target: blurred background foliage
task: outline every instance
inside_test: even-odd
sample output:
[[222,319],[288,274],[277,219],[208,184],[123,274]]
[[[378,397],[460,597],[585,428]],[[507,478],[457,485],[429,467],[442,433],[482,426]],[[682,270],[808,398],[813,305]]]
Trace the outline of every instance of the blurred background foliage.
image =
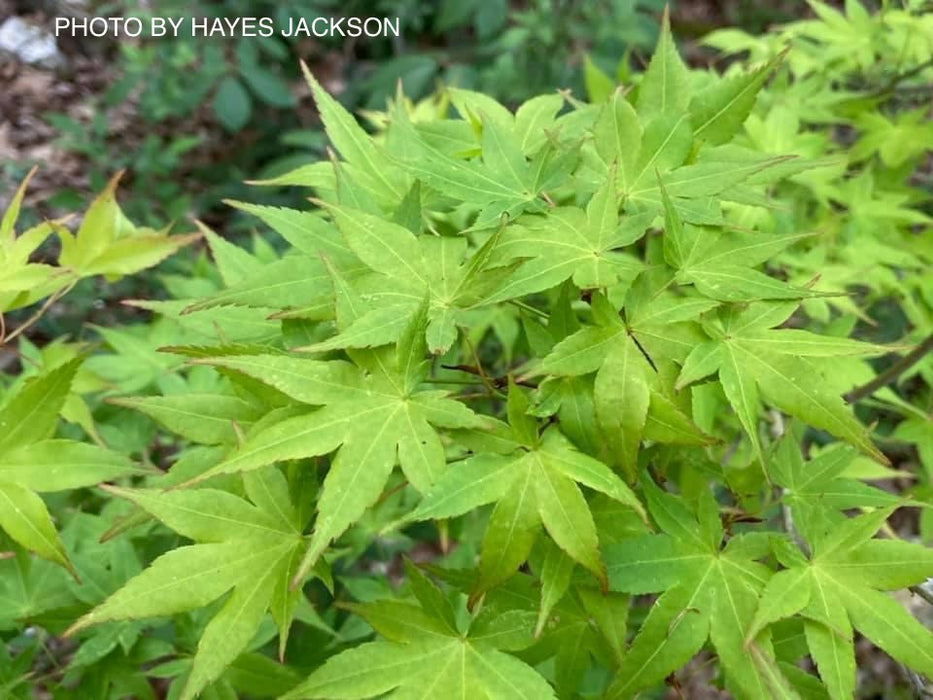
[[[128,215],[148,226],[194,214],[217,226],[231,214],[220,200],[242,194],[244,178],[273,176],[323,153],[323,137],[298,71],[298,59],[304,59],[329,88],[351,109],[382,109],[400,79],[409,98],[421,98],[443,84],[484,91],[512,107],[533,95],[562,87],[582,96],[585,57],[609,71],[622,59],[638,67],[657,37],[657,20],[665,0],[350,0],[305,0],[283,4],[266,0],[115,0],[103,2],[24,2],[25,15],[41,22],[61,14],[131,16],[274,17],[280,27],[298,17],[367,16],[399,17],[403,36],[383,39],[315,38],[222,38],[60,39],[64,59],[57,69],[57,81],[78,83],[83,89],[62,104],[36,105],[45,132],[71,164],[41,197],[48,215],[80,206],[90,191],[99,191],[116,168],[129,171],[124,182]],[[722,25],[739,26],[755,32],[772,23],[793,19],[803,2],[760,3],[743,0],[672,3],[675,30],[687,41]],[[38,159],[28,152],[4,161],[0,176],[9,190]],[[45,169],[56,172],[53,161]]]
[[[72,209],[86,193],[78,189],[99,190],[116,167],[128,169],[128,215],[149,225],[193,213],[215,223],[227,214],[219,200],[236,195],[244,178],[274,175],[322,153],[323,138],[298,73],[298,59],[304,59],[348,108],[381,109],[400,80],[408,97],[421,98],[442,84],[482,90],[513,106],[535,94],[557,88],[583,89],[580,67],[587,53],[600,63],[613,66],[628,49],[639,54],[654,44],[662,0],[536,0],[516,4],[503,0],[355,0],[348,2],[325,0],[279,3],[262,0],[180,1],[117,0],[86,10],[83,14],[137,16],[273,17],[281,27],[290,19],[338,16],[398,16],[403,36],[373,39],[285,37],[204,39],[181,36],[176,39],[76,39],[72,52],[97,55],[111,79],[83,100],[92,108],[76,114],[70,109],[46,112],[41,117],[54,128],[57,147],[82,159],[86,178],[76,187],[62,187],[47,204]],[[6,164],[4,174],[11,182],[19,179],[31,163]]]

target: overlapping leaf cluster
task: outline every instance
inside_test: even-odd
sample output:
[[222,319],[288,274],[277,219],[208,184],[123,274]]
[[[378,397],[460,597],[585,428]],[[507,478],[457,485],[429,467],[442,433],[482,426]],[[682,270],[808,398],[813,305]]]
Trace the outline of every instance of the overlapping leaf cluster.
[[[450,109],[429,120],[397,98],[376,135],[371,135],[307,74],[335,153],[274,182],[309,187],[315,204],[305,212],[237,202],[291,244],[282,256],[258,242],[251,253],[204,229],[220,277],[204,284],[170,279],[174,300],[137,302],[161,316],[147,334],[108,330],[102,335],[115,354],[91,359],[84,367],[110,380],[111,403],[157,421],[180,450],[167,473],[104,489],[127,508],[110,519],[104,540],[178,535],[149,566],[85,603],[67,634],[105,646],[101,631],[127,620],[174,619],[186,652],[148,672],[173,679],[172,696],[288,693],[289,698],[458,697],[518,698],[631,697],[674,676],[702,652],[716,659],[715,681],[739,698],[851,697],[855,690],[855,631],[910,669],[933,679],[933,637],[888,593],[933,577],[933,554],[885,524],[892,511],[928,505],[864,482],[894,476],[879,437],[842,395],[874,374],[866,360],[905,348],[855,340],[844,289],[788,274],[784,256],[819,233],[799,226],[759,225],[775,216],[770,197],[787,177],[802,177],[821,162],[753,147],[741,136],[760,90],[782,63],[780,53],[729,78],[686,69],[665,23],[655,54],[640,80],[588,105],[563,94],[537,96],[513,112],[483,94],[449,88]],[[9,454],[0,436],[0,489],[37,503],[19,451],[43,449],[62,404],[46,403],[46,426]],[[31,391],[64,396],[77,364],[65,364],[10,399],[0,419]],[[64,549],[24,535],[13,520],[0,522],[20,544],[61,563]],[[127,465],[104,470],[102,449],[92,472],[64,488],[115,478]],[[399,557],[415,540],[430,547],[428,572]],[[394,588],[365,568],[375,559],[403,582]],[[148,661],[159,654],[121,636],[125,651]],[[276,636],[281,665],[256,660]],[[835,313],[815,332],[813,308]],[[250,670],[271,678],[268,688],[249,682]],[[117,372],[113,357],[134,362]]]

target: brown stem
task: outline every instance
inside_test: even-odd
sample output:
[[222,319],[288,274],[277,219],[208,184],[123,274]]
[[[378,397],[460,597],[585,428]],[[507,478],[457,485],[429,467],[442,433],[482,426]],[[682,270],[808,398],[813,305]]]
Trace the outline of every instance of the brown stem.
[[903,73],[898,74],[892,77],[887,83],[876,90],[868,94],[869,97],[880,97],[888,95],[896,89],[899,84],[921,73],[925,70],[933,65],[933,58],[913,67]]
[[872,380],[861,386],[855,388],[842,396],[847,403],[852,403],[870,395],[879,389],[893,382],[904,372],[919,361],[928,353],[933,350],[933,334],[931,334],[914,349]]
[[911,592],[921,598],[929,604],[933,606],[933,595],[931,593],[921,586],[910,586],[909,589]]

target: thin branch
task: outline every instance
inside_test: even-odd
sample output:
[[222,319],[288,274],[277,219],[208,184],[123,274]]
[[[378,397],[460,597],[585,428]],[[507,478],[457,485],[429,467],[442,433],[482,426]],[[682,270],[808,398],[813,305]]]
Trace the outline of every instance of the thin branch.
[[36,312],[6,337],[0,337],[0,345],[10,342],[30,327],[40,320],[43,315],[48,311],[51,306],[59,300],[75,286],[76,282],[75,280],[50,296]]
[[904,372],[922,359],[925,355],[933,350],[933,334],[931,334],[912,351],[903,357],[889,368],[864,385],[854,388],[843,396],[844,400],[848,403],[852,403],[868,396],[883,387],[893,382]]
[[928,604],[933,605],[933,593],[927,590],[921,585],[917,585],[915,586],[910,586],[909,589],[912,593],[916,595],[928,603]]
[[933,58],[913,67],[903,73],[898,74],[892,77],[887,83],[876,90],[868,93],[868,97],[880,97],[888,95],[896,89],[899,84],[921,73],[928,68],[933,67]]
[[[428,378],[422,381],[426,383],[444,385],[450,384],[472,386],[483,386],[482,382],[463,379],[445,378]],[[460,369],[458,368],[444,366],[444,368],[451,369]]]
[[463,337],[469,349],[477,370],[477,374],[480,378],[483,384],[491,395],[501,395],[497,388],[487,375],[483,367],[476,348],[474,344],[470,339],[468,334],[464,333]]

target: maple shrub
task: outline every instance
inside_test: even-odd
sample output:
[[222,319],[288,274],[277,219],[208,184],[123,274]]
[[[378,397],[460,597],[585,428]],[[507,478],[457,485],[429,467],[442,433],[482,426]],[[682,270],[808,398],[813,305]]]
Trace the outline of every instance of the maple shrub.
[[[929,258],[912,256],[912,241],[929,252],[929,217],[897,198],[905,216],[867,207],[882,186],[842,200],[851,181],[870,177],[877,138],[851,158],[797,120],[782,133],[782,96],[811,76],[778,49],[725,75],[685,67],[665,21],[650,65],[622,88],[591,71],[592,103],[559,92],[532,98],[512,112],[487,95],[453,88],[415,106],[399,95],[368,132],[305,71],[334,153],[264,184],[307,188],[313,202],[303,211],[231,201],[285,239],[277,249],[258,235],[249,251],[200,226],[214,262],[199,257],[187,275],[164,275],[170,299],[132,301],[155,316],[145,325],[97,329],[102,348],[61,340],[39,349],[20,336],[24,370],[0,402],[0,551],[0,632],[21,629],[25,621],[73,651],[56,677],[55,697],[152,697],[158,681],[171,698],[627,698],[703,680],[739,698],[851,698],[857,694],[856,640],[861,636],[894,660],[891,682],[906,689],[933,678],[933,636],[903,604],[933,576],[933,553],[917,538],[919,513],[930,506],[931,398]],[[119,212],[111,188],[94,204],[76,238],[63,234],[62,273],[26,261],[46,232],[13,234],[22,191],[0,226],[0,255],[21,267],[0,270],[0,301],[31,303],[67,284],[73,263],[89,274],[121,275],[152,264],[189,239],[151,233],[136,259],[119,265],[119,238],[135,231]],[[0,654],[0,691],[28,698],[36,655],[25,636]],[[885,344],[866,340],[867,303],[889,296],[908,309],[909,328]],[[852,270],[848,244],[876,252],[882,274],[820,277],[821,267]],[[906,145],[875,171],[893,192],[895,175],[924,156]],[[842,237],[825,232],[851,214],[863,217]]]

